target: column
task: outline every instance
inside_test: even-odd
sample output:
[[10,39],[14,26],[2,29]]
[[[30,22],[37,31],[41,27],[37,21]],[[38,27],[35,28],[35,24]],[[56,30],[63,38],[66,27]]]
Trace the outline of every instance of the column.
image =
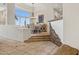
[[15,4],[13,3],[8,3],[7,6],[7,22],[6,20],[7,24],[8,25],[15,25]]

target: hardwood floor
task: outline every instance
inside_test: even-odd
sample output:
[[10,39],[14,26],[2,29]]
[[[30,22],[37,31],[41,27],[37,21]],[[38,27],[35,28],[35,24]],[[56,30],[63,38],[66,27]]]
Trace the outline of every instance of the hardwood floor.
[[51,54],[51,50],[52,52],[52,54],[57,47],[58,49],[58,46],[57,46],[51,42],[49,41],[33,42],[27,43],[15,42],[11,42],[3,41],[5,42],[0,41],[0,54],[3,55],[47,55]]
[[26,42],[26,43],[14,41],[13,40],[3,39],[1,37],[0,42],[0,55],[78,55],[79,54],[79,50],[76,49],[67,45],[63,44],[61,44],[63,45],[59,47],[50,41],[45,41],[31,42]]
[[63,45],[53,54],[56,55],[79,55],[79,50],[77,49],[64,44],[65,45]]

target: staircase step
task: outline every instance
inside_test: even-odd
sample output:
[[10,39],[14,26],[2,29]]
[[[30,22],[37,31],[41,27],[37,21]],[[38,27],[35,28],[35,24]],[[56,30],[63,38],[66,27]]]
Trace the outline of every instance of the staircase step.
[[32,42],[43,41],[50,41],[50,36],[49,35],[46,35],[42,36],[33,36],[27,40],[23,41],[26,42]]
[[30,38],[37,39],[50,39],[50,37],[32,37]]
[[46,38],[50,38],[50,36],[46,35],[42,36],[33,36],[30,38],[41,38],[39,39],[44,38],[42,39]]
[[34,37],[49,37],[51,35],[38,35],[36,36],[31,36]]
[[44,41],[49,41],[49,39],[44,39],[46,40],[42,39],[30,39],[23,42],[33,42]]

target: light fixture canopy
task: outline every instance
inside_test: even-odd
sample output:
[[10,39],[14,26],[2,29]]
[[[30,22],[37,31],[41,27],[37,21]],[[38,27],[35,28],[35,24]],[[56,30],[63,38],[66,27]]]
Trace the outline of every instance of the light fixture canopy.
[[34,14],[34,9],[35,11],[34,4],[33,2],[32,5],[32,17],[31,15],[30,19],[36,19],[36,18]]

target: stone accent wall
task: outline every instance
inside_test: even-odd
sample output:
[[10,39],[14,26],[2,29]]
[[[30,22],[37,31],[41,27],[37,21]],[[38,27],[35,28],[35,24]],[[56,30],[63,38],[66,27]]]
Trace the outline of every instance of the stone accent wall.
[[50,40],[58,46],[61,46],[62,44],[62,43],[59,37],[56,33],[54,29],[52,28],[50,23],[49,22],[50,28]]

